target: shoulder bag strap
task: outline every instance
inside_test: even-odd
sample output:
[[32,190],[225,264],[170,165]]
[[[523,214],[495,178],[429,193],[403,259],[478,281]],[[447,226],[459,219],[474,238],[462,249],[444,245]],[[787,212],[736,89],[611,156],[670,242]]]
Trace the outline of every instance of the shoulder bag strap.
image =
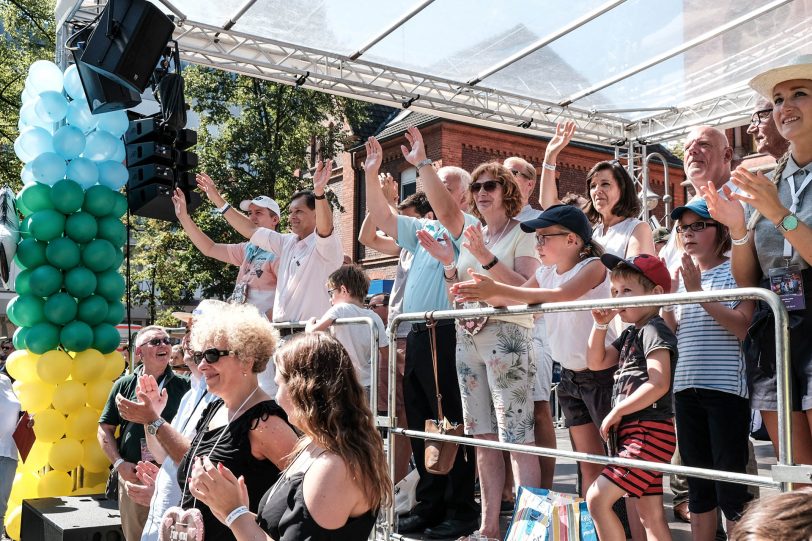
[[433,317],[433,312],[429,312],[427,315],[427,321],[426,326],[429,331],[429,336],[435,383],[435,387],[437,402],[438,421],[442,422],[443,418],[442,405],[441,401],[442,397],[439,386],[436,339],[436,321]]

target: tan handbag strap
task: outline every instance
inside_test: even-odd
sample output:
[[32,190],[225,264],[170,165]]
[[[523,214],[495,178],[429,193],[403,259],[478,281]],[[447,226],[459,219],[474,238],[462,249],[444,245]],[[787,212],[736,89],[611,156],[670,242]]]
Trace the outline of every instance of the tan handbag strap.
[[435,383],[435,388],[437,400],[438,421],[442,423],[444,418],[441,401],[442,397],[439,386],[437,354],[436,339],[436,321],[433,317],[433,312],[429,312],[427,315],[427,321],[426,326],[429,330],[429,334],[431,351]]

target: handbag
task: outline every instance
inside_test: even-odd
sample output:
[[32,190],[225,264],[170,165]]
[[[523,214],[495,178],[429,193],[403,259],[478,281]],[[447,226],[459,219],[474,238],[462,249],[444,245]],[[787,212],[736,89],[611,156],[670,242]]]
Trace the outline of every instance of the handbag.
[[33,429],[32,420],[28,413],[29,412],[23,412],[19,419],[12,437],[18,450],[21,459],[23,463],[25,462],[35,441],[36,437]]
[[560,493],[548,490],[521,486],[518,491],[512,519],[505,537],[505,541],[598,541],[594,524],[584,501],[576,495]]
[[[451,422],[443,415],[442,406],[442,397],[439,386],[436,340],[436,322],[430,315],[426,325],[429,331],[429,335],[437,397],[437,405],[438,419],[426,419],[424,431],[430,433],[443,435],[460,436],[464,435],[464,428],[462,424]],[[445,475],[452,469],[458,450],[458,444],[445,441],[425,440],[424,462],[426,471],[438,475]]]

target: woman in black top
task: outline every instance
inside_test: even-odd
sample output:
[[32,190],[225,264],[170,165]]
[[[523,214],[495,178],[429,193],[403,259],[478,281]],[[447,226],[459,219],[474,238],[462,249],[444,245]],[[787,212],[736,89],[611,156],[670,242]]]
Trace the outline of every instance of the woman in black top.
[[216,517],[229,526],[237,541],[272,539],[276,541],[361,540],[368,537],[374,525],[378,510],[391,503],[391,485],[381,439],[374,426],[374,419],[346,350],[332,337],[321,332],[297,335],[289,340],[276,356],[277,399],[286,412],[291,423],[304,433],[297,446],[296,457],[277,483],[260,501],[256,515],[248,510],[252,502],[244,476],[238,478],[226,467],[215,467],[206,459],[192,468],[191,493],[209,506]]

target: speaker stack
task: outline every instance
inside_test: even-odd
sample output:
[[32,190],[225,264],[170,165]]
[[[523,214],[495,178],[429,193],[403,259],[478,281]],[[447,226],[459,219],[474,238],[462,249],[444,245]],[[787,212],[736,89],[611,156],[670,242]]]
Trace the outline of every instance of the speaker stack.
[[21,539],[25,541],[125,541],[121,526],[121,518],[116,502],[106,499],[103,495],[92,496],[30,499],[23,502],[21,521]]

